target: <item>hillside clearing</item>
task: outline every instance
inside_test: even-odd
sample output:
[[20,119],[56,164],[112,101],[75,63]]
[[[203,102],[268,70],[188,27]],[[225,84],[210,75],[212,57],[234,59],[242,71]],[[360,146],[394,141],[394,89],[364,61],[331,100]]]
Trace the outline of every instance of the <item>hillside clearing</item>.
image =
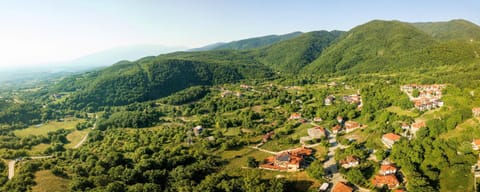
[[56,176],[49,170],[43,170],[35,173],[35,177],[34,182],[35,180],[36,185],[32,187],[32,192],[59,192],[68,191],[68,186],[70,182],[70,180]]

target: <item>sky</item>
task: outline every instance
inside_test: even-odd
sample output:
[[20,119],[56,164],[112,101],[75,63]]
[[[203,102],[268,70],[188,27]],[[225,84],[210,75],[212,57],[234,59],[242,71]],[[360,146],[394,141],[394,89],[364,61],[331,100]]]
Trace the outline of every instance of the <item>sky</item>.
[[480,0],[474,0],[334,0],[297,0],[293,1],[281,0],[130,0],[23,0],[0,0],[0,69],[15,66],[32,66],[66,61],[114,47],[144,44],[172,46],[198,47],[217,42],[224,42],[272,34],[283,34],[296,31],[331,30],[347,30],[374,19],[395,20],[410,22],[445,21],[459,18],[468,20],[478,25],[480,24]]

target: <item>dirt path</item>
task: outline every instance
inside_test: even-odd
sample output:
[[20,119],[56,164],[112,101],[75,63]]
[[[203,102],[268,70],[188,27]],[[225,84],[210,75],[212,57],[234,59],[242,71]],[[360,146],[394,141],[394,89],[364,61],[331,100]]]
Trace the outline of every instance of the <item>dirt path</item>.
[[[17,159],[15,160],[13,160],[9,161],[8,166],[9,170],[8,171],[8,179],[10,180],[14,177],[15,171],[15,165],[17,161],[21,161]],[[34,156],[32,157],[26,157],[23,159],[31,159],[33,160],[38,159],[42,159],[51,158],[54,156]]]
[[77,144],[72,148],[76,149],[80,147],[86,140],[88,138],[88,134],[90,133],[87,133],[78,144]]
[[9,160],[8,167],[9,169],[8,174],[8,178],[9,180],[13,178],[14,176],[14,169],[16,161],[17,160],[11,160],[10,162]]

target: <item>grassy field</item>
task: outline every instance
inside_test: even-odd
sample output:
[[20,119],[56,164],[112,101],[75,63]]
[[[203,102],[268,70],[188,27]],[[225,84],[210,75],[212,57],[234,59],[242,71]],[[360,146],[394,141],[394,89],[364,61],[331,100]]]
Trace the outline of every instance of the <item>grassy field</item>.
[[71,143],[66,144],[65,147],[66,148],[72,148],[76,145],[81,141],[83,137],[89,133],[91,129],[86,129],[79,131],[77,130],[67,135],[67,140]]
[[55,131],[61,129],[65,129],[69,130],[74,129],[77,124],[84,121],[85,120],[73,118],[69,118],[62,122],[52,121],[49,122],[37,127],[35,126],[31,126],[25,129],[18,130],[14,131],[15,136],[24,137],[30,135],[42,135],[46,136],[48,132],[50,132]]
[[406,116],[413,117],[417,117],[419,114],[411,110],[404,110],[397,106],[390,106],[392,107],[388,107],[387,110],[391,112],[395,113],[400,116]]
[[476,138],[480,138],[480,130],[479,128],[480,124],[480,120],[477,118],[472,118],[460,124],[454,129],[447,132],[441,135],[440,134],[440,138],[445,139],[454,139],[469,140],[471,143],[471,139]]
[[[301,146],[300,142],[299,142],[292,144],[284,144],[280,143],[278,138],[271,140],[264,144],[261,148],[268,150],[275,151],[280,151],[294,148],[298,147],[302,147]],[[281,136],[284,137],[289,137],[299,139],[299,138],[304,136],[308,136],[307,130],[310,128],[315,127],[309,123],[305,123],[296,128],[292,134],[287,136]],[[281,129],[283,128],[278,128]]]
[[[297,172],[282,172],[265,170],[257,169],[248,169],[243,167],[247,167],[247,157],[254,157],[257,161],[261,162],[267,157],[272,155],[268,153],[263,152],[253,149],[247,147],[237,150],[233,150],[225,151],[221,152],[222,158],[229,161],[225,169],[229,174],[234,176],[243,174],[249,170],[259,171],[264,179],[271,179],[277,177],[285,177],[287,181],[288,185],[289,191],[305,191],[312,190],[317,188],[322,184],[316,180],[309,177],[308,176],[305,171]],[[321,146],[314,148],[317,150],[316,154],[320,155],[329,151],[326,148]]]
[[29,150],[29,155],[33,156],[37,155],[40,155],[51,145],[42,143],[40,144],[39,144],[35,146],[34,145],[30,151]]
[[36,184],[33,188],[32,186],[32,192],[59,192],[68,191],[68,187],[70,180],[55,176],[56,175],[52,174],[50,170],[43,170],[35,173],[35,177],[34,182],[35,180]]
[[246,167],[247,165],[247,159],[248,157],[252,157],[256,159],[257,161],[261,162],[266,158],[269,156],[273,156],[271,154],[259,151],[254,149],[248,148],[244,148],[239,150],[233,151],[226,151],[222,153],[222,157],[227,160],[229,160],[229,162],[227,166],[226,165],[227,169],[232,168],[232,169]]

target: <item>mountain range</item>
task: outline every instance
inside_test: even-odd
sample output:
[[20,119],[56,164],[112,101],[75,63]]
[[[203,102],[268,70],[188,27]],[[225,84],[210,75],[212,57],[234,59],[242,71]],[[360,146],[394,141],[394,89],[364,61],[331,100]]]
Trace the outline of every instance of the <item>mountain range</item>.
[[466,20],[454,20],[446,22],[416,23],[409,23],[398,21],[389,21],[375,20],[356,27],[348,31],[316,31],[305,33],[298,32],[277,36],[267,36],[225,43],[219,43],[186,52],[178,52],[143,58],[132,62],[124,61],[102,70],[67,78],[58,84],[52,91],[76,91],[71,97],[67,99],[67,103],[75,103],[77,108],[96,107],[111,105],[122,105],[134,102],[156,99],[195,85],[211,85],[236,82],[243,79],[269,79],[281,77],[304,75],[337,75],[371,73],[395,73],[393,72],[425,69],[434,70],[439,67],[478,64],[480,49],[480,27]]

